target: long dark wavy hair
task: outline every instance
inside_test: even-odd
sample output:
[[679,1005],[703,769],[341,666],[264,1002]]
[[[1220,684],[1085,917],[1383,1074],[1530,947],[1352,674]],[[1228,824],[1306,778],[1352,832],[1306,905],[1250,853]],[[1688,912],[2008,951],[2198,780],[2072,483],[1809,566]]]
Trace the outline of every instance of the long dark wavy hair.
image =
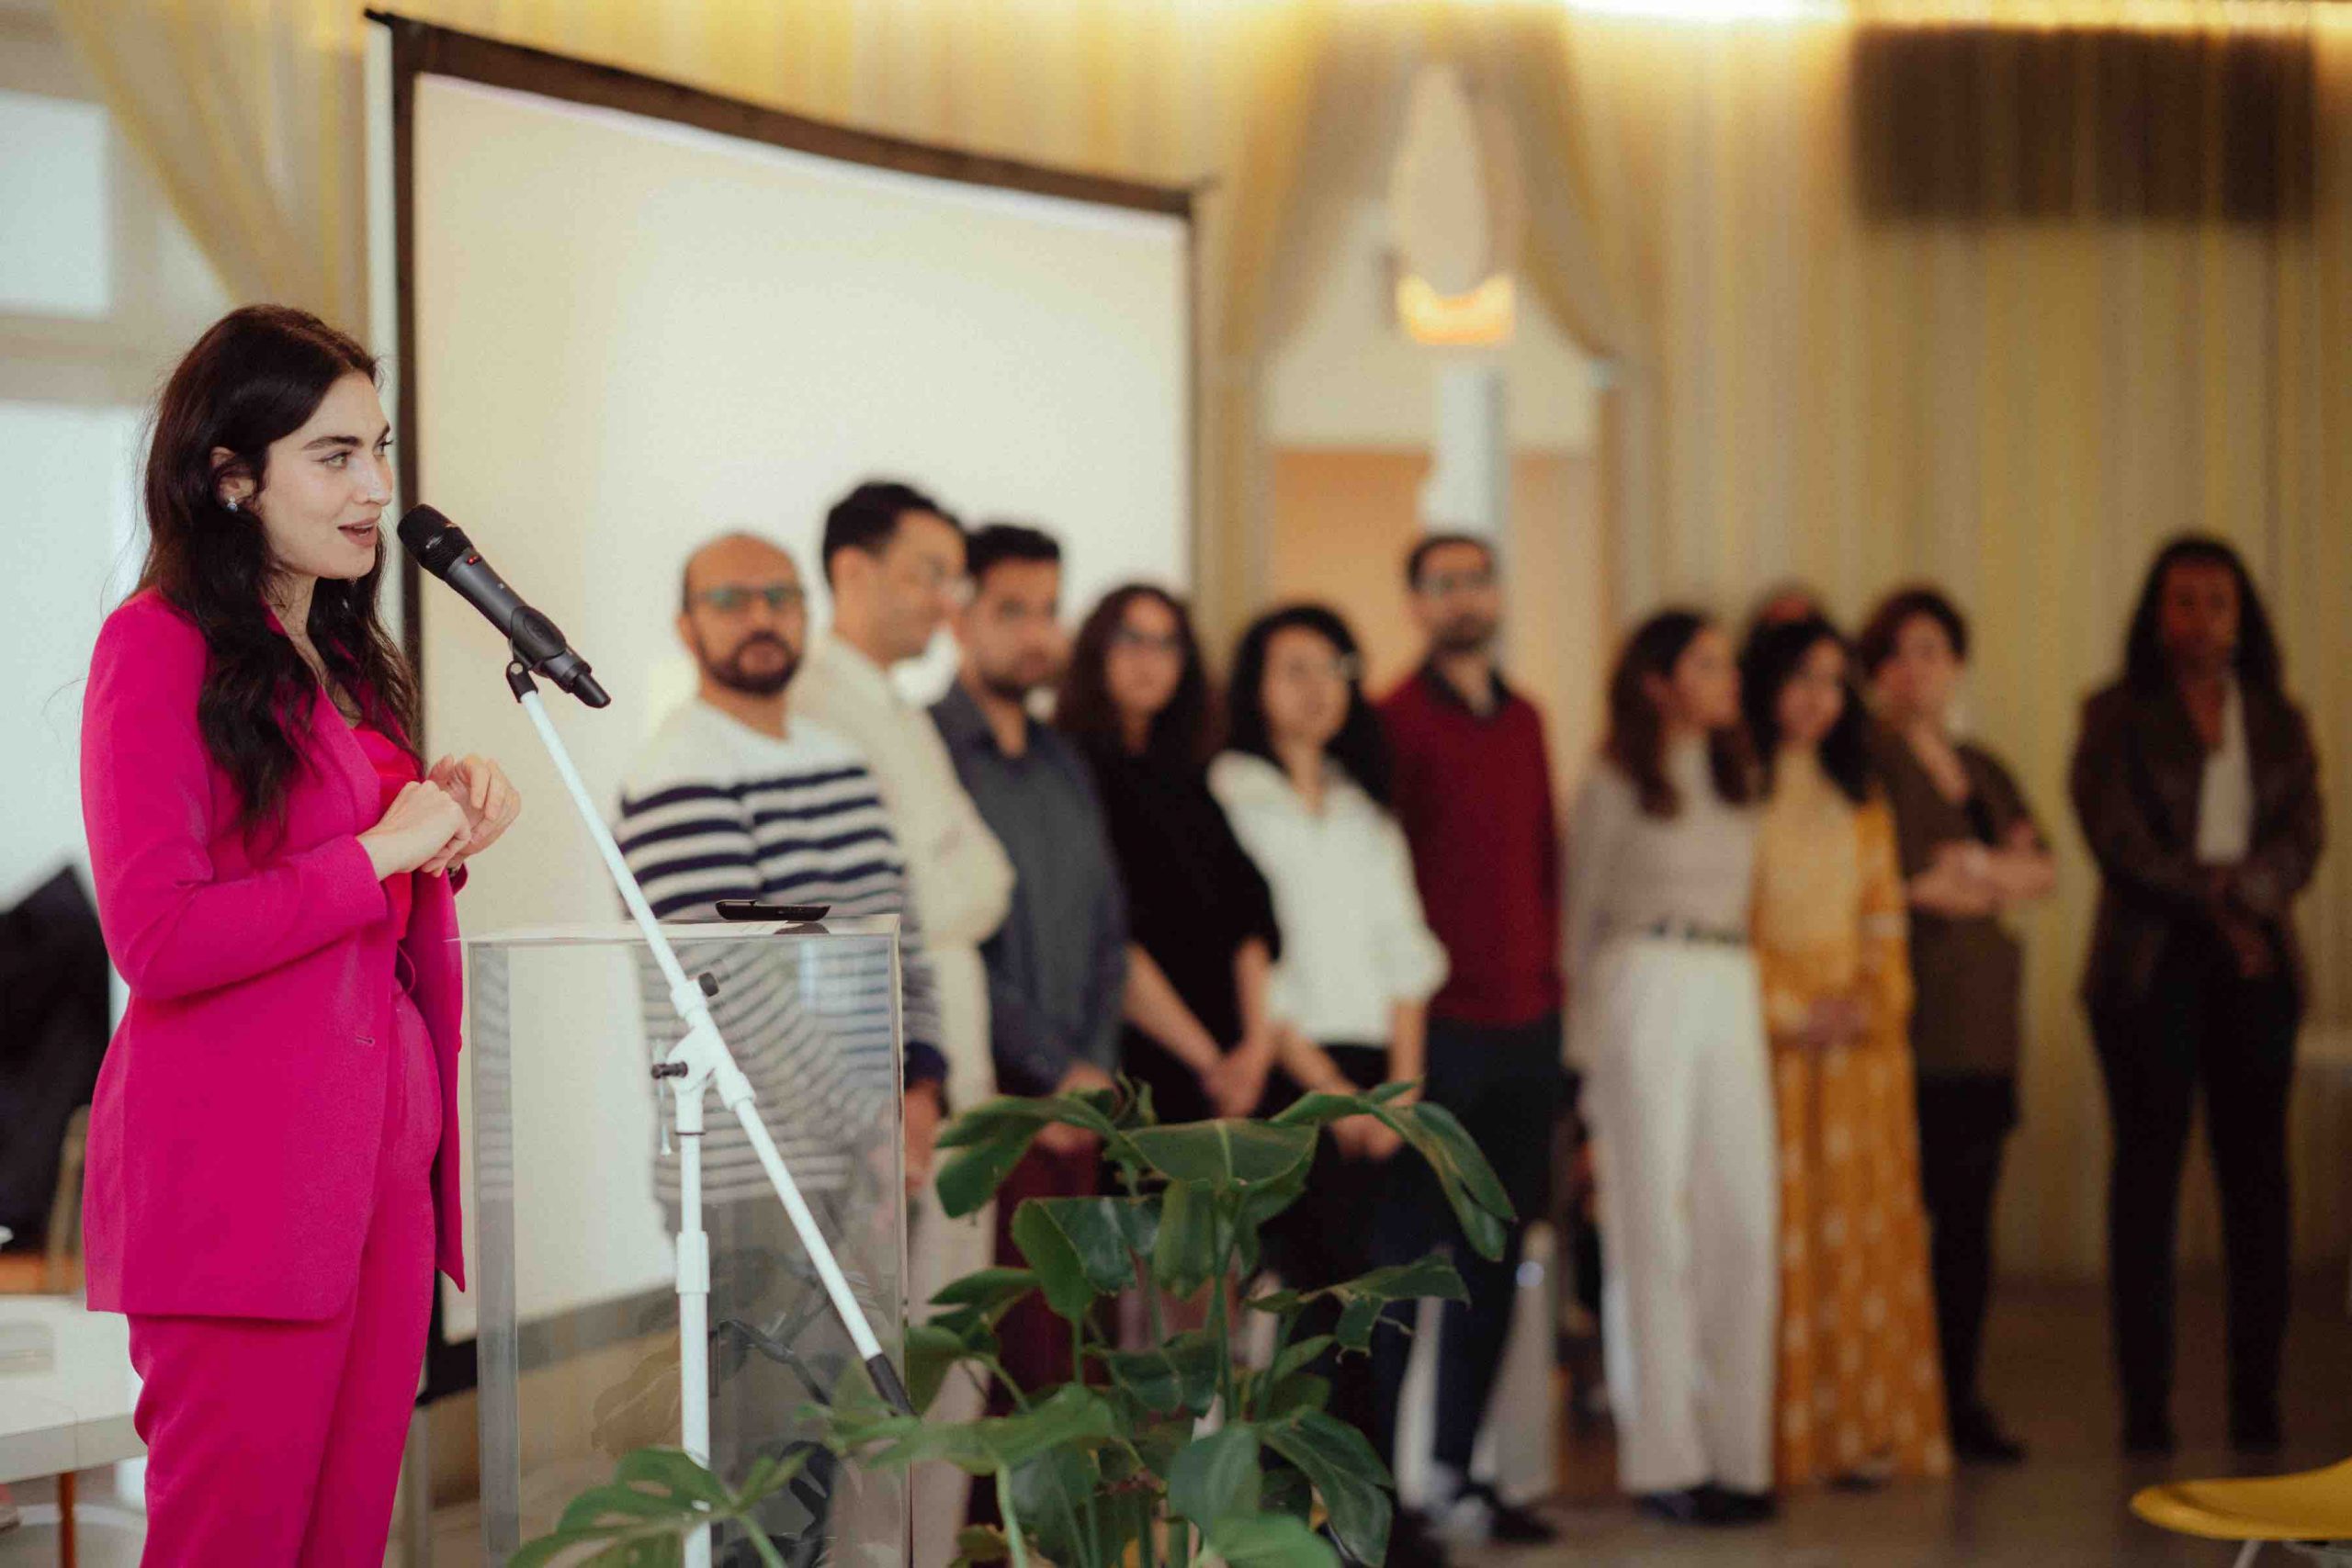
[[2233,664],[2238,680],[2266,693],[2278,695],[2283,688],[2283,664],[2269,614],[2239,553],[2219,537],[2190,534],[2177,536],[2164,547],[2150,568],[2132,619],[2126,643],[2125,682],[2142,692],[2162,691],[2174,681],[2172,667],[2162,640],[2161,610],[2165,577],[2175,565],[2188,564],[2217,566],[2229,571],[2235,580],[2239,612],[2238,637]]
[[[206,332],[173,372],[160,398],[143,479],[150,541],[139,587],[153,590],[193,622],[205,638],[209,659],[198,702],[198,727],[209,754],[238,788],[242,828],[248,831],[280,824],[291,781],[306,763],[301,740],[320,684],[289,640],[271,627],[266,593],[272,570],[262,522],[250,506],[232,511],[220,497],[223,479],[247,477],[266,495],[268,447],[307,423],[337,380],[352,374],[377,378],[377,361],[355,341],[308,312],[279,306],[251,306],[232,311]],[[306,629],[331,675],[376,723],[413,751],[419,697],[412,671],[377,617],[383,558],[377,566],[356,581],[318,580]]]
[[[1672,818],[1681,807],[1678,793],[1665,773],[1664,718],[1645,685],[1647,677],[1671,682],[1674,671],[1700,634],[1714,625],[1710,617],[1694,610],[1675,608],[1658,612],[1635,629],[1621,654],[1609,683],[1609,725],[1601,754],[1625,773],[1634,784],[1645,814]],[[1752,756],[1744,732],[1736,725],[1709,734],[1708,743],[1711,774],[1717,795],[1728,805],[1746,804],[1756,793]]]
[[1321,637],[1351,667],[1347,716],[1324,749],[1374,801],[1385,807],[1389,803],[1391,757],[1379,720],[1363,691],[1359,646],[1344,620],[1333,610],[1317,603],[1283,606],[1261,615],[1246,629],[1238,646],[1227,682],[1227,746],[1280,765],[1272,744],[1262,692],[1268,651],[1274,636],[1287,629],[1304,629]]
[[1869,798],[1874,780],[1870,750],[1870,720],[1855,683],[1857,662],[1844,637],[1826,617],[1815,616],[1758,627],[1741,655],[1742,706],[1766,784],[1770,786],[1782,736],[1777,708],[1781,693],[1814,649],[1826,642],[1838,648],[1846,659],[1841,679],[1843,699],[1839,716],[1817,749],[1824,773],[1857,806]]
[[1099,763],[1125,756],[1125,744],[1118,710],[1107,686],[1106,667],[1111,646],[1131,603],[1148,597],[1164,605],[1174,615],[1182,647],[1182,672],[1170,702],[1152,720],[1143,754],[1154,762],[1185,768],[1204,767],[1216,745],[1212,694],[1204,661],[1187,605],[1167,591],[1150,583],[1132,582],[1112,589],[1086,618],[1076,637],[1056,704],[1056,723]]

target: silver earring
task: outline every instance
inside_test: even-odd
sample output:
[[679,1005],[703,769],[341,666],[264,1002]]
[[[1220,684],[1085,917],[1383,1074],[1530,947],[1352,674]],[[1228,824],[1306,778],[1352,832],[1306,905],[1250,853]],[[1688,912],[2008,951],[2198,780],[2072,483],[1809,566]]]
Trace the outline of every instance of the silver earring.
[[237,499],[233,497],[225,498],[225,504],[228,510],[233,513],[241,511],[240,504]]

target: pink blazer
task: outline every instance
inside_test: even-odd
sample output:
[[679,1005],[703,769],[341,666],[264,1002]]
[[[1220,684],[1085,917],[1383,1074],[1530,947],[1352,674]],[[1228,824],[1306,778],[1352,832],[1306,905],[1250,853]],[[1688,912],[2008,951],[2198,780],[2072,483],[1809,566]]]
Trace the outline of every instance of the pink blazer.
[[[366,754],[322,692],[279,841],[249,841],[237,827],[235,789],[205,750],[196,716],[208,650],[196,626],[150,590],[110,615],[96,641],[85,703],[81,786],[99,912],[108,949],[131,997],[96,1081],[89,1137],[85,1215],[89,1306],[125,1313],[319,1320],[339,1313],[352,1298],[372,1201],[388,1079],[395,959],[387,896],[356,837],[378,818],[379,782]],[[462,1285],[457,1088],[462,977],[451,878],[417,877],[406,948],[440,1072],[443,1138],[434,1167],[438,1267]]]

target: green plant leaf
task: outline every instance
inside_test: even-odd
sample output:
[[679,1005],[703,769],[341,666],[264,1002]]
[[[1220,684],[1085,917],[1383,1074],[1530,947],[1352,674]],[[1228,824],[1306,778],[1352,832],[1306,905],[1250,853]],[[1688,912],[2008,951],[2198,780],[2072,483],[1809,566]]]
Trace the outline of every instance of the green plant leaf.
[[1329,1380],[1319,1375],[1305,1372],[1297,1372],[1270,1385],[1257,1402],[1256,1414],[1261,1421],[1278,1420],[1309,1411],[1319,1411],[1328,1404],[1330,1390]]
[[616,1464],[614,1482],[587,1489],[568,1505],[555,1531],[524,1544],[509,1561],[527,1568],[537,1568],[580,1548],[596,1545],[605,1549],[585,1561],[617,1568],[669,1568],[682,1561],[682,1540],[693,1530],[718,1522],[749,1518],[762,1499],[797,1476],[809,1456],[806,1449],[784,1458],[764,1457],[753,1464],[741,1491],[731,1492],[707,1469],[681,1450],[655,1448],[631,1451]]
[[1261,1478],[1261,1511],[1291,1515],[1312,1523],[1314,1515],[1315,1495],[1312,1485],[1302,1472],[1287,1463],[1266,1468]]
[[1153,1252],[1164,1201],[1158,1192],[1144,1196],[1130,1198],[1109,1198],[1102,1201],[1114,1206],[1125,1243],[1128,1250],[1148,1259]]
[[1105,1560],[1110,1568],[1126,1568],[1133,1561],[1127,1544],[1138,1540],[1153,1529],[1158,1514],[1159,1493],[1153,1489],[1139,1486],[1114,1488],[1099,1492],[1095,1501]]
[[894,1415],[877,1416],[836,1412],[829,1438],[838,1450],[854,1454],[866,1469],[890,1470],[930,1460],[943,1460],[977,1475],[1012,1470],[1030,1459],[1057,1447],[1108,1439],[1117,1435],[1117,1419],[1110,1404],[1095,1392],[1075,1384],[1063,1386],[1024,1413],[957,1424],[926,1424],[917,1417]]
[[1038,1285],[1033,1270],[1010,1268],[993,1268],[978,1270],[948,1283],[934,1294],[929,1304],[938,1307],[960,1307],[973,1309],[993,1325],[1010,1307]]
[[1393,1515],[1388,1471],[1365,1438],[1357,1429],[1319,1410],[1262,1427],[1263,1442],[1306,1477],[1322,1498],[1332,1534],[1342,1551],[1360,1563],[1385,1562]]
[[934,1185],[943,1210],[949,1217],[961,1218],[976,1213],[989,1202],[1024,1156],[1038,1133],[1038,1126],[1010,1123],[999,1127],[984,1139],[976,1139],[957,1146],[955,1153],[942,1160]]
[[1255,1272],[1260,1263],[1261,1234],[1265,1224],[1292,1206],[1303,1196],[1313,1168],[1311,1159],[1283,1176],[1250,1187],[1228,1201],[1234,1210],[1233,1228],[1239,1268],[1245,1276]]
[[1404,1106],[1379,1104],[1374,1114],[1401,1135],[1431,1168],[1470,1245],[1483,1257],[1499,1258],[1515,1210],[1483,1154],[1450,1111],[1425,1100]]
[[1317,1535],[1306,1521],[1291,1514],[1263,1514],[1225,1518],[1209,1533],[1209,1544],[1230,1568],[1337,1568],[1340,1560],[1330,1545]]
[[1035,1272],[1048,1303],[1056,1314],[1071,1322],[1081,1321],[1098,1296],[1116,1293],[1134,1282],[1133,1265],[1126,1243],[1127,1236],[1117,1200],[1099,1199],[1028,1199],[1016,1209],[1011,1226],[1012,1239]]
[[1012,1471],[1012,1485],[1020,1518],[1047,1557],[1058,1564],[1077,1565],[1096,1560],[1087,1531],[1086,1505],[1101,1481],[1095,1463],[1087,1454],[1069,1449],[1057,1449],[1032,1458]]
[[1159,1122],[1149,1084],[1122,1075],[1118,1080],[1122,1092],[1120,1110],[1114,1120],[1123,1131],[1158,1125]]
[[1317,1091],[1304,1095],[1268,1120],[1272,1124],[1286,1126],[1321,1127],[1351,1116],[1368,1113],[1372,1103],[1368,1096],[1329,1093]]
[[936,1145],[942,1148],[965,1148],[985,1144],[1012,1126],[1025,1127],[1033,1133],[1046,1125],[1057,1122],[1079,1126],[1105,1138],[1116,1135],[1117,1127],[1091,1099],[1082,1096],[1003,1097],[984,1101],[951,1120],[941,1131]]
[[1188,1296],[1198,1291],[1216,1270],[1220,1251],[1216,1194],[1205,1186],[1182,1181],[1168,1188],[1162,1195],[1162,1206],[1151,1258],[1151,1271],[1156,1284],[1178,1296]]
[[1238,1423],[1196,1439],[1176,1455],[1168,1475],[1169,1503],[1173,1511],[1207,1532],[1216,1522],[1231,1517],[1255,1514],[1259,1510],[1261,1477],[1259,1436],[1252,1426]]
[[1285,1290],[1251,1298],[1244,1304],[1254,1310],[1283,1315],[1294,1314],[1313,1300],[1333,1298],[1341,1304],[1341,1314],[1333,1337],[1343,1348],[1365,1352],[1382,1310],[1390,1303],[1430,1297],[1452,1301],[1467,1300],[1459,1274],[1442,1254],[1433,1252],[1413,1262],[1377,1269],[1353,1280],[1309,1291]]
[[665,1448],[646,1448],[626,1454],[616,1466],[615,1480],[619,1483],[660,1488],[664,1493],[721,1507],[730,1500],[727,1487],[707,1469],[683,1450]]
[[1334,1342],[1330,1335],[1317,1335],[1287,1346],[1276,1359],[1264,1375],[1270,1382],[1277,1382],[1291,1374],[1305,1368]]
[[929,1410],[953,1370],[961,1362],[992,1358],[996,1351],[994,1337],[974,1314],[957,1314],[962,1323],[934,1322],[912,1325],[906,1330],[906,1382],[910,1398],[918,1413]]
[[1127,1439],[1152,1475],[1163,1479],[1169,1475],[1176,1459],[1193,1441],[1197,1420],[1190,1415],[1156,1416],[1139,1410],[1125,1424]]
[[1147,1164],[1172,1182],[1194,1183],[1219,1193],[1281,1178],[1310,1159],[1316,1136],[1310,1129],[1238,1120],[1222,1120],[1139,1129],[1125,1135]]
[[1123,1137],[1110,1118],[1090,1097],[1082,1096],[1003,1097],[985,1101],[952,1120],[939,1135],[938,1147],[955,1153],[943,1162],[935,1183],[944,1211],[955,1218],[975,1213],[993,1196],[1044,1127],[1054,1122],[1079,1126],[1117,1144]]
[[1484,1257],[1498,1258],[1514,1209],[1488,1163],[1451,1111],[1427,1101],[1399,1106],[1393,1102],[1416,1087],[1409,1083],[1390,1083],[1362,1095],[1309,1094],[1271,1119],[1271,1124],[1289,1128],[1318,1128],[1353,1114],[1374,1114],[1400,1134],[1430,1167],[1470,1244]]
[[972,1526],[960,1530],[956,1541],[958,1554],[950,1568],[983,1568],[987,1565],[1006,1562],[1010,1557],[1009,1544],[1002,1529],[994,1527]]
[[1088,1355],[1105,1368],[1114,1384],[1133,1396],[1142,1410],[1158,1413],[1183,1409],[1195,1416],[1204,1415],[1216,1397],[1220,1363],[1219,1345],[1205,1330],[1177,1334],[1157,1349],[1133,1352],[1091,1349]]

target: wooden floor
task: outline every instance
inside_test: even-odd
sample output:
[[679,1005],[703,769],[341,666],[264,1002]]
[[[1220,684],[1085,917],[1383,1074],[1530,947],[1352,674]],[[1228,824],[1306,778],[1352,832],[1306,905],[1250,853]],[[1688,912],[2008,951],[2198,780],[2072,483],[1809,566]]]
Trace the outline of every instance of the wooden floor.
[[[1544,1508],[1564,1532],[1558,1547],[1459,1558],[1464,1568],[1711,1568],[1736,1563],[1783,1568],[2229,1568],[2231,1548],[2175,1539],[2137,1523],[2124,1506],[2132,1490],[2165,1477],[2231,1473],[2236,1468],[2222,1441],[2221,1298],[2210,1282],[2184,1292],[2180,1327],[2183,1350],[2177,1418],[2185,1449],[2172,1464],[2132,1469],[2119,1458],[2102,1293],[2097,1287],[2005,1285],[1997,1299],[1988,1353],[1988,1389],[2003,1414],[2033,1448],[2031,1462],[2016,1472],[1971,1472],[1951,1484],[1900,1488],[1868,1496],[1815,1494],[1792,1499],[1781,1521],[1765,1529],[1718,1534],[1677,1530],[1638,1519],[1613,1492],[1613,1450],[1607,1437],[1573,1438],[1564,1447],[1563,1494]],[[2352,1456],[2352,1318],[2347,1317],[2342,1265],[2305,1281],[2290,1340],[2286,1402],[2290,1450],[2256,1472],[2308,1468]],[[0,1568],[44,1568],[57,1560],[53,1529],[0,1531]],[[137,1561],[137,1532],[100,1527],[85,1531],[83,1561],[90,1568],[128,1568]],[[104,1510],[110,1478],[99,1472],[85,1479],[85,1496]],[[48,1486],[16,1487],[19,1502],[47,1502]],[[439,1554],[446,1563],[477,1560],[470,1549]],[[2278,1553],[2264,1560],[2283,1568],[2297,1561]]]
[[2133,1466],[2121,1460],[2102,1294],[2098,1288],[2006,1285],[1996,1298],[1986,1360],[1988,1398],[2032,1450],[2029,1464],[2009,1472],[1968,1471],[1950,1484],[1908,1485],[1869,1495],[1815,1493],[1788,1498],[1782,1519],[1762,1529],[1717,1533],[1674,1529],[1638,1518],[1615,1493],[1613,1444],[1605,1434],[1569,1438],[1564,1445],[1563,1494],[1542,1510],[1563,1532],[1556,1547],[1457,1555],[1457,1562],[1490,1568],[1681,1568],[1745,1563],[1786,1568],[2229,1568],[2234,1549],[2171,1537],[2140,1523],[2125,1506],[2136,1488],[2165,1478],[2306,1469],[2352,1457],[2352,1319],[2346,1313],[2346,1274],[2341,1267],[2306,1280],[2290,1337],[2284,1402],[2290,1450],[2277,1460],[2242,1465],[2226,1450],[2222,1389],[2221,1292],[2210,1281],[2185,1290],[2180,1311],[2181,1359],[2175,1415],[2183,1450],[2172,1462]]

